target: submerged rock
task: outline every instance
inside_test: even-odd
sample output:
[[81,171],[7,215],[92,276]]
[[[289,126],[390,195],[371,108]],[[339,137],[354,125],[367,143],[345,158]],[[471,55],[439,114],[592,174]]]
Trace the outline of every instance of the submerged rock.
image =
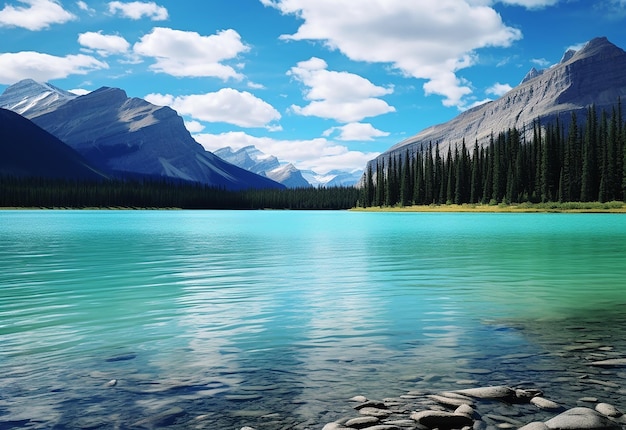
[[611,417],[618,417],[624,414],[620,411],[614,406],[610,404],[606,403],[598,403],[595,408],[596,411],[604,415]]
[[530,399],[530,403],[540,408],[540,409],[551,410],[556,410],[561,408],[561,406],[557,403],[539,396],[536,396]]
[[568,410],[545,422],[546,426],[553,430],[599,429],[612,430],[622,429],[619,425],[605,416],[592,409],[583,407],[577,407]]
[[429,428],[450,429],[460,429],[467,426],[471,427],[474,423],[474,421],[466,415],[442,411],[426,410],[427,411],[414,412],[411,414],[411,418],[420,424]]
[[455,393],[477,398],[486,399],[511,399],[516,398],[516,391],[511,388],[504,386],[487,386],[489,387],[484,387],[456,390]]

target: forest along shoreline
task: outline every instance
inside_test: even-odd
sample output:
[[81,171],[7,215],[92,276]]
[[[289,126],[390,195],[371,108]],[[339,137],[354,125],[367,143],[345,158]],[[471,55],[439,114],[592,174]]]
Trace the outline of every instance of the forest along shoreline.
[[356,212],[424,212],[469,213],[473,212],[478,213],[626,213],[626,204],[621,202],[616,202],[600,203],[596,202],[582,203],[578,202],[560,203],[539,203],[535,204],[531,203],[487,205],[485,204],[461,204],[423,205],[383,207],[369,207],[365,208],[359,207],[350,209]]

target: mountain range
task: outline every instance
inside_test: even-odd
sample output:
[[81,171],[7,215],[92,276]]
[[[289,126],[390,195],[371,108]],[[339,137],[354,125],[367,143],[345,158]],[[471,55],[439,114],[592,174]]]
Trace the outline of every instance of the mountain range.
[[[122,89],[104,87],[83,96],[77,96],[50,85],[27,79],[8,87],[0,97],[0,107],[16,112],[78,152],[94,169],[113,177],[137,177],[166,178],[177,181],[188,181],[233,190],[256,188],[284,188],[284,186],[268,178],[230,164],[206,150],[194,140],[184,125],[183,119],[172,108],[157,106],[138,98],[129,98]],[[13,139],[12,144],[17,146],[13,151],[19,150],[20,139]],[[29,157],[39,157],[38,152],[30,152]]]
[[593,104],[598,109],[605,109],[609,111],[616,105],[619,98],[626,96],[626,52],[603,37],[589,40],[579,51],[568,50],[559,63],[545,70],[531,69],[521,83],[498,99],[467,110],[448,122],[429,127],[393,146],[367,165],[375,172],[378,163],[394,157],[403,157],[407,151],[412,154],[438,145],[441,153],[445,154],[449,146],[460,145],[464,139],[468,146],[473,146],[475,141],[480,146],[487,146],[492,135],[515,128],[526,134],[532,133],[532,122],[540,118],[541,124],[548,124],[560,116],[565,122],[569,122],[571,112],[576,112],[579,120],[586,117],[587,108]]

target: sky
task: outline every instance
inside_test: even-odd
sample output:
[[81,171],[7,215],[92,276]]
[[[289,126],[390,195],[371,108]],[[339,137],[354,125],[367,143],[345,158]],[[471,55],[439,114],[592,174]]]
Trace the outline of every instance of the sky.
[[476,104],[497,99],[520,82],[531,68],[543,69],[558,63],[567,49],[578,49],[592,38],[604,36],[620,48],[626,48],[626,0],[158,0],[154,1],[52,0],[6,0],[0,3],[0,91],[26,77],[83,95],[103,86],[122,88],[131,97],[139,97],[157,105],[170,106],[181,115],[194,138],[210,152],[226,146],[236,149],[251,145],[301,169],[324,174],[334,169],[356,171],[388,148],[430,126],[448,121]]

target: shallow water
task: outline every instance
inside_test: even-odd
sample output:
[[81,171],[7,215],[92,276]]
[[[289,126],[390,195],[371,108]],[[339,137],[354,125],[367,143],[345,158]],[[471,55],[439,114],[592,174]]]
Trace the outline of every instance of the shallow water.
[[[345,400],[359,393],[377,399],[415,389],[453,389],[466,384],[523,383],[546,384],[565,402],[575,402],[580,393],[600,395],[621,403],[621,388],[563,383],[564,378],[581,376],[593,358],[626,356],[626,342],[623,337],[626,297],[626,216],[609,214],[450,214],[255,211],[0,211],[0,428],[50,428],[189,427],[224,428],[318,428],[351,410]],[[571,348],[581,342],[602,343],[600,351]],[[605,378],[624,379],[619,369]]]

